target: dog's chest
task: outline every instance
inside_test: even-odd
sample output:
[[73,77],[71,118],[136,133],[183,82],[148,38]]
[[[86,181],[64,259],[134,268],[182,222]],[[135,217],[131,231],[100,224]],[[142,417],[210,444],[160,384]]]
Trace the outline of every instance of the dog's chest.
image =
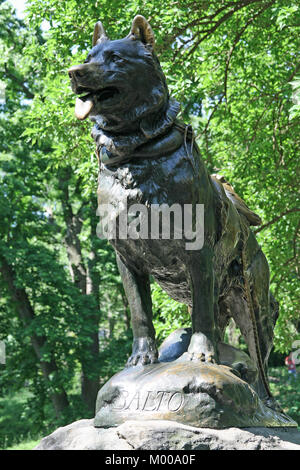
[[166,189],[170,189],[174,184],[179,185],[190,183],[194,178],[193,170],[194,160],[194,156],[187,155],[182,145],[178,150],[171,155],[158,158],[150,158],[138,159],[138,157],[112,171],[103,166],[100,172],[99,181],[111,177],[115,184],[121,184],[123,188],[130,189],[137,187],[146,192],[148,191],[153,192],[153,185],[155,185],[154,193],[156,194],[160,186],[164,186]]
[[[174,155],[157,159],[146,159],[135,164],[131,163],[123,166],[113,172],[102,166],[99,174],[98,195],[98,202],[103,214],[106,207],[106,215],[111,226],[116,226],[116,232],[111,241],[119,253],[130,263],[143,268],[156,277],[168,277],[174,279],[176,283],[183,280],[185,267],[182,258],[184,254],[184,244],[182,239],[152,239],[150,232],[150,224],[151,208],[156,205],[165,205],[170,208],[174,205],[183,209],[185,204],[195,204],[199,202],[200,193],[199,189],[200,185],[198,177],[195,173],[195,162],[186,157],[185,148],[180,148]],[[128,228],[130,228],[130,223],[135,223],[130,216],[130,208],[138,204],[134,208],[148,214],[141,221],[148,217],[147,228],[149,236],[145,236],[144,228],[138,227],[138,231],[142,230],[143,236],[134,239],[129,232],[123,239],[119,232],[120,226],[126,219],[121,217],[125,212],[129,213]]]
[[193,156],[187,156],[184,148],[180,147],[173,155],[154,159],[145,159],[135,162],[128,163],[112,171],[103,166],[100,170],[98,182],[98,204],[103,205],[107,204],[111,205],[111,217],[116,219],[119,215],[120,208],[134,204],[141,204],[148,207],[154,204],[166,204],[169,206],[176,204],[180,205],[202,203],[199,199],[200,194],[201,182],[199,179],[199,173],[195,167],[197,164]]

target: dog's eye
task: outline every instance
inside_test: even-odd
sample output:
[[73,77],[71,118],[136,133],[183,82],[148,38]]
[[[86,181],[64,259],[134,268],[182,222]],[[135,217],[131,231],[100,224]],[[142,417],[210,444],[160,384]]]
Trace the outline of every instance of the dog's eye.
[[110,59],[114,62],[122,62],[123,60],[119,55],[112,53]]

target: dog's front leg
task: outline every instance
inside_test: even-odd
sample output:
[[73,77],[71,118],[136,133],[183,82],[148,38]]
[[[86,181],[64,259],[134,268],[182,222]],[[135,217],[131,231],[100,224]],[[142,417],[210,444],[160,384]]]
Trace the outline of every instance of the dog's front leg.
[[190,278],[190,283],[192,295],[192,323],[193,333],[187,353],[184,354],[185,358],[195,361],[213,362],[217,362],[217,353],[214,314],[214,303],[216,300],[214,297],[214,278],[212,254],[211,250],[207,248],[203,248],[200,252],[196,252],[189,258],[188,266]]
[[131,314],[131,320],[134,339],[133,342],[132,354],[127,362],[127,366],[134,366],[140,364],[148,364],[157,362],[158,353],[155,343],[155,332],[152,321],[152,305],[149,276],[138,274],[123,262],[117,254],[117,262],[126,295],[129,303]]

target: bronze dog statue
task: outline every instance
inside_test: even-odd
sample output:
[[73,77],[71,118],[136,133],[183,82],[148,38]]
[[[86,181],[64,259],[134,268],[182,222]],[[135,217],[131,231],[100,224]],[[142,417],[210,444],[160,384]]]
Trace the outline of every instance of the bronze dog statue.
[[271,396],[266,371],[268,358],[272,345],[273,331],[278,312],[277,304],[269,291],[269,270],[267,261],[249,226],[261,223],[259,217],[250,210],[226,181],[209,175],[194,139],[192,129],[177,119],[180,106],[169,94],[165,78],[154,50],[154,34],[148,22],[140,14],[134,18],[129,36],[119,40],[109,40],[100,21],[96,24],[93,37],[93,46],[84,64],[72,67],[69,71],[73,91],[81,97],[76,100],[75,114],[80,120],[88,117],[95,123],[92,135],[96,142],[100,163],[98,195],[100,204],[111,204],[110,218],[118,224],[121,206],[140,203],[147,207],[154,205],[204,205],[204,242],[201,249],[187,251],[184,238],[165,239],[160,236],[156,239],[137,237],[136,239],[117,237],[111,240],[116,251],[118,264],[131,312],[134,338],[132,355],[127,362],[131,366],[156,362],[158,357],[153,324],[149,275],[153,277],[172,298],[190,306],[193,333],[186,356],[188,360],[218,362],[217,344],[222,340],[230,318],[234,318],[244,337],[251,357],[257,365],[259,372],[256,388],[261,398],[268,400]]

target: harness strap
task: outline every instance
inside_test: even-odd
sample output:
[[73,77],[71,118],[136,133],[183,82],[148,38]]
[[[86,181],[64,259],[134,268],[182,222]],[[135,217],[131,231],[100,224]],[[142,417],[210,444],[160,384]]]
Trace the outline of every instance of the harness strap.
[[[134,152],[127,156],[119,156],[115,157],[107,150],[105,146],[97,146],[97,153],[100,162],[109,168],[113,167],[121,163],[126,163],[137,158],[158,158],[164,155],[167,155],[175,151],[184,143],[187,155],[193,151],[193,146],[195,138],[192,127],[175,120],[174,124],[169,132],[149,141],[136,148]],[[187,140],[191,140],[191,149],[188,153],[187,144]]]

